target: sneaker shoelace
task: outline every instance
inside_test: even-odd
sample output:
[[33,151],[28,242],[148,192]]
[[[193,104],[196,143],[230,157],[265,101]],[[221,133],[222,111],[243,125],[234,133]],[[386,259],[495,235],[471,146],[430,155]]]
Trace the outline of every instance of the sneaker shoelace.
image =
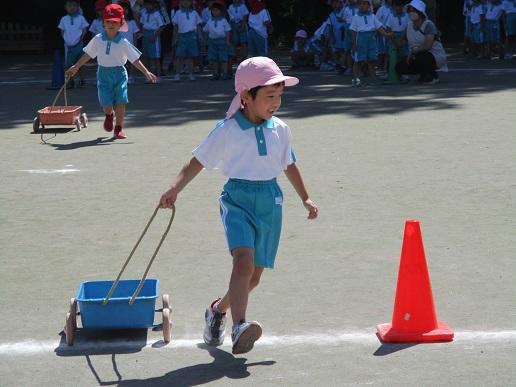
[[220,337],[220,327],[222,323],[223,318],[223,314],[217,311],[213,311],[214,315],[210,325],[212,336]]

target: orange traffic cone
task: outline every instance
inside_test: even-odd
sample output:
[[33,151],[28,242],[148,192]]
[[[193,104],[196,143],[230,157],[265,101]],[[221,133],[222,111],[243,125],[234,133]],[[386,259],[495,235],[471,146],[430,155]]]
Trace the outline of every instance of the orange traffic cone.
[[405,229],[395,299],[392,324],[383,324],[377,325],[377,336],[384,342],[427,342],[452,341],[454,336],[453,332],[446,323],[437,320],[434,305],[432,292],[421,234],[419,220],[406,220]]

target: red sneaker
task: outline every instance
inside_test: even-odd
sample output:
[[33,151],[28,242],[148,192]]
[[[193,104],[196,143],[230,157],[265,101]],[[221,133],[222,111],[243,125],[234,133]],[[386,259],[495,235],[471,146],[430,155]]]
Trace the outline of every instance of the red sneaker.
[[113,113],[110,115],[105,114],[105,118],[103,126],[105,131],[110,132],[113,130],[113,120],[114,116]]
[[123,130],[121,126],[116,126],[114,130],[114,137],[120,139],[126,139],[127,137]]

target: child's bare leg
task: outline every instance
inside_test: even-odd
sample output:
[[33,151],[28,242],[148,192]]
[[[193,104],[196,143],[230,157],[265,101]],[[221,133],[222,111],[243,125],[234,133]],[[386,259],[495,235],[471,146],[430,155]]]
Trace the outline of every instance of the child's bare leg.
[[185,60],[188,70],[189,74],[193,74],[193,69],[194,65],[193,58],[188,58]]
[[374,77],[375,75],[374,67],[375,63],[370,61],[368,62],[367,63],[368,73],[369,77]]
[[84,79],[84,69],[81,67],[78,72],[79,73],[79,77],[80,81],[84,81],[85,77]]
[[362,62],[355,61],[353,64],[353,78],[359,78],[360,68],[362,64]]
[[232,312],[233,322],[236,323],[245,319],[245,312],[247,308],[248,295],[258,284],[264,269],[260,267],[255,267],[253,251],[248,248],[240,248],[233,251],[234,263],[233,270],[228,291],[225,296],[221,299],[217,305],[219,311],[224,313],[231,308]]
[[105,114],[107,115],[111,115],[113,112],[113,106],[109,105],[107,105],[102,107]]
[[181,57],[176,57],[175,66],[176,73],[179,74],[182,72],[183,60],[183,58]]
[[123,105],[116,105],[115,108],[115,112],[116,126],[118,126],[123,127],[125,115],[125,105],[121,104]]
[[[249,283],[248,289],[249,293],[258,286],[261,277],[264,270],[264,268],[260,267],[255,267]],[[219,311],[223,313],[227,312],[230,308],[230,301],[229,290],[224,297],[220,300],[216,306]]]
[[154,59],[154,60],[156,68],[156,72],[154,74],[159,77],[160,75],[161,77],[161,58],[158,58]]

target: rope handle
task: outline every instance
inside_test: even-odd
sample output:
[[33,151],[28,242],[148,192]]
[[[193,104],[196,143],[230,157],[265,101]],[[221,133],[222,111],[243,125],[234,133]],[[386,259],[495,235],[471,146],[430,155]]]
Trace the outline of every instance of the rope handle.
[[53,101],[52,105],[50,106],[54,107],[59,97],[64,90],[64,96],[65,106],[68,106],[67,95],[67,84],[70,78],[68,75],[65,75],[64,83],[62,87],[61,87]]
[[[121,277],[124,271],[146,233],[149,227],[153,221],[161,205],[158,205],[154,211],[152,215],[135,245],[130,253],[116,279],[103,302],[103,305],[106,305],[117,287]],[[168,224],[162,236],[160,241],[155,250],[138,285],[138,286],[132,295],[129,304],[132,305],[134,301],[140,292],[143,286],[148,273],[153,262],[156,256],[170,229],[174,219],[176,210],[174,204],[171,209],[172,209],[172,213]]]

